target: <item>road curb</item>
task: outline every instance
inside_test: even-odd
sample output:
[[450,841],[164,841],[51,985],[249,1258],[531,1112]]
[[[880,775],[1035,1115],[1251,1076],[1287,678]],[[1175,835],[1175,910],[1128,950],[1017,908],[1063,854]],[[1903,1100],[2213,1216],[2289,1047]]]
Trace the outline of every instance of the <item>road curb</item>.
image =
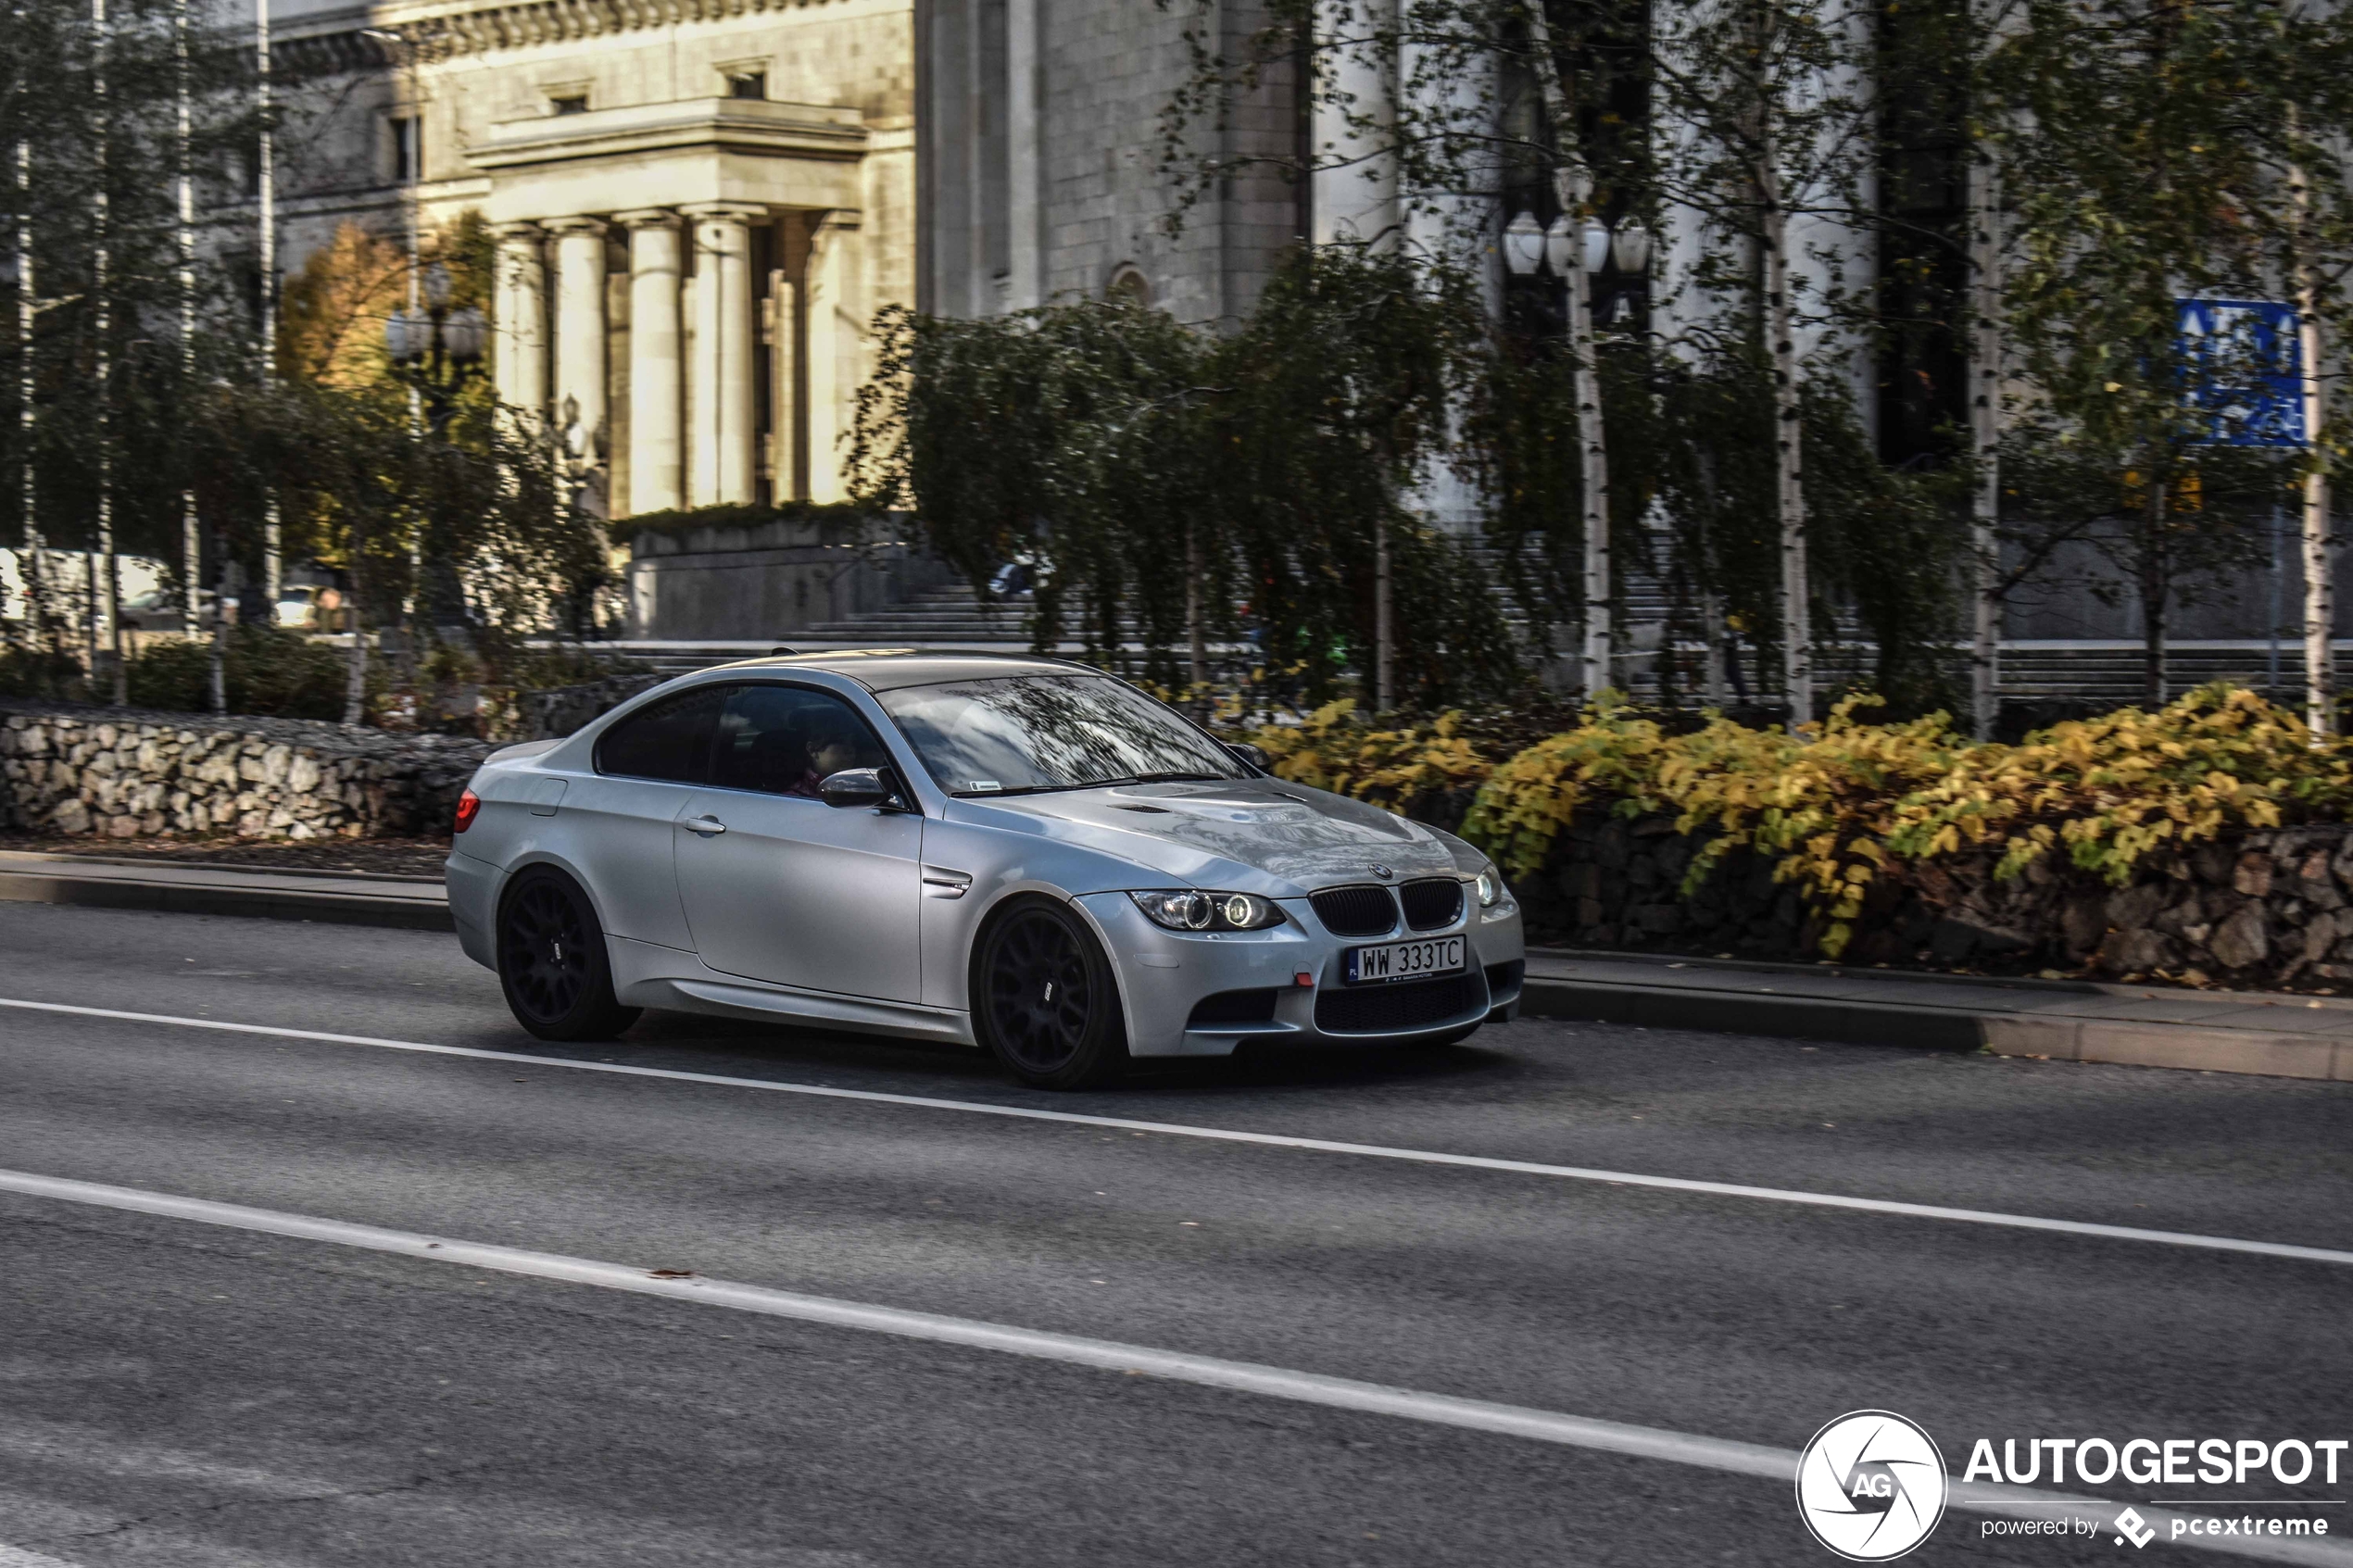
[[119,876],[74,875],[70,870],[48,866],[39,870],[0,869],[0,901],[32,902],[125,909],[207,914],[443,932],[456,930],[445,898],[437,884],[414,883],[401,895],[243,885],[226,881],[152,881]]
[[1520,1010],[1529,1016],[1938,1050],[2353,1083],[2353,1044],[2301,1034],[2072,1017],[2037,1017],[2010,1012],[1821,997],[1717,992],[1530,976],[1525,983]]
[[[1840,1043],[2353,1083],[2353,1040],[2295,1033],[1826,997],[1528,975],[1520,1009],[1525,1016],[1655,1028],[1747,1034]],[[182,862],[155,869],[182,872],[171,879],[124,874],[145,869],[119,860],[76,868],[70,856],[42,856],[0,865],[0,900],[447,932],[456,930],[442,886],[435,882],[295,871],[265,872]]]

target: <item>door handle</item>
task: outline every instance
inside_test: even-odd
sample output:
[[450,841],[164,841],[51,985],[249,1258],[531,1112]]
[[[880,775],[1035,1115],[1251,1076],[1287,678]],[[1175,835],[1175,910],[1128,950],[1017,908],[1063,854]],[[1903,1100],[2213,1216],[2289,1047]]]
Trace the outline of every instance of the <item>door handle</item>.
[[727,832],[725,825],[714,817],[705,815],[699,818],[686,820],[679,824],[684,828],[706,838]]

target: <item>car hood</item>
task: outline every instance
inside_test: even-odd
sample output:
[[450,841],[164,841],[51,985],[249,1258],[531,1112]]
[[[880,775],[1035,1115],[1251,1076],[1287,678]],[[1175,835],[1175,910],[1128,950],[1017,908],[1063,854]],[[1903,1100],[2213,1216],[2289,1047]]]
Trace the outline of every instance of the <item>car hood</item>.
[[1016,831],[1036,832],[1104,852],[1198,885],[1283,896],[1375,878],[1374,865],[1384,866],[1397,880],[1461,871],[1448,837],[1374,806],[1274,778],[1227,782],[1149,784],[994,799],[959,798],[957,815]]

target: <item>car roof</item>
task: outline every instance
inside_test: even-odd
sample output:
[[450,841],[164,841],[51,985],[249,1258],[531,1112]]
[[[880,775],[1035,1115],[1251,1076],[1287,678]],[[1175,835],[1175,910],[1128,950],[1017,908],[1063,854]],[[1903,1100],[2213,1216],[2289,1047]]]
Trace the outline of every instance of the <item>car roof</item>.
[[1102,671],[1071,661],[1026,653],[996,653],[984,650],[878,647],[826,650],[736,661],[718,668],[730,672],[773,671],[778,673],[812,671],[852,679],[875,693],[924,685],[1028,674],[1100,675]]

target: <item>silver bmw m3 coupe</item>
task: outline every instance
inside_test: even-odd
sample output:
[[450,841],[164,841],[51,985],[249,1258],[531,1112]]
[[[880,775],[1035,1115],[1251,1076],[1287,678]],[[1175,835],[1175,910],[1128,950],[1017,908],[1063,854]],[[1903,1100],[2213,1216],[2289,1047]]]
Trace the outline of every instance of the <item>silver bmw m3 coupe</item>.
[[1042,658],[880,649],[749,659],[671,681],[567,738],[508,747],[486,760],[461,801],[446,879],[466,953],[497,972],[517,1020],[543,1039],[604,1038],[653,1007],[981,1046],[1027,1084],[1061,1089],[1107,1082],[1134,1059],[1228,1055],[1248,1039],[1351,1045],[1447,1044],[1516,1012],[1524,964],[1520,912],[1491,862],[1464,841],[1365,804],[1271,777],[1252,747],[1227,746],[1136,687],[1085,667]]

